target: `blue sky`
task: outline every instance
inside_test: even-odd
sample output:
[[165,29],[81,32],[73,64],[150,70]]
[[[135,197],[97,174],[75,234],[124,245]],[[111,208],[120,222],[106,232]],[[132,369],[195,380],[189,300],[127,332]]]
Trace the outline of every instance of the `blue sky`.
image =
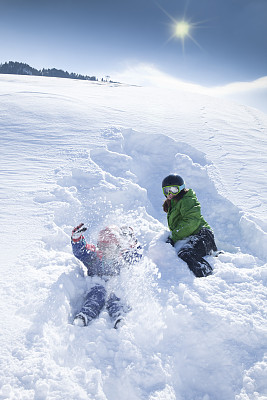
[[[0,0],[0,44],[1,52],[0,63],[11,60],[25,62],[36,68],[44,68],[54,67],[74,72],[100,77],[122,71],[130,65],[140,63],[152,65],[163,72],[183,80],[204,85],[220,85],[236,81],[250,81],[267,75],[267,0],[85,0],[49,0],[45,2],[36,0]],[[184,38],[184,47],[180,38],[174,37],[174,22],[183,19],[191,24],[189,35]]]

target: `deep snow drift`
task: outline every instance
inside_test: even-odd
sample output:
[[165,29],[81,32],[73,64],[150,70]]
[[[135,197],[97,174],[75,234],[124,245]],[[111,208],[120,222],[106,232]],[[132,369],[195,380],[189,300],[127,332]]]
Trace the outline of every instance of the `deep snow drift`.
[[[2,187],[0,200],[2,225],[1,240],[1,341],[0,399],[187,400],[263,400],[267,397],[266,322],[266,201],[266,115],[246,107],[186,92],[33,77],[0,76]],[[95,243],[97,231],[109,223],[131,224],[144,248],[145,260],[109,283],[112,288],[116,287],[132,306],[125,325],[119,331],[113,330],[105,309],[94,323],[86,328],[74,327],[71,321],[91,283],[80,263],[72,256],[70,242],[71,228],[82,221],[88,226],[87,240]],[[180,173],[195,191],[202,205],[202,213],[214,230],[218,247],[225,253],[208,259],[214,268],[214,274],[207,278],[194,278],[185,264],[177,258],[174,248],[165,243],[168,232],[162,206],[161,180],[171,172]]]

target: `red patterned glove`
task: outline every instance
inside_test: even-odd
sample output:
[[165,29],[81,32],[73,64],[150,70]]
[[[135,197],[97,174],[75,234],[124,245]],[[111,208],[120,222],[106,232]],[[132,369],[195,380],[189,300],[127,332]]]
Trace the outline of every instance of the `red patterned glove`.
[[84,233],[87,229],[82,222],[81,224],[80,224],[72,230],[72,233],[71,238],[74,243],[78,242],[82,239],[83,235],[83,231]]

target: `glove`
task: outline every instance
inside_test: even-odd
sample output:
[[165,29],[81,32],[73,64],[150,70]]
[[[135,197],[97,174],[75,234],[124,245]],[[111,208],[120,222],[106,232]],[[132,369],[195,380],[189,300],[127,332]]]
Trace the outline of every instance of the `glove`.
[[175,244],[172,238],[169,236],[166,241],[166,243],[168,243],[172,245],[174,248],[174,244]]
[[82,233],[86,231],[87,229],[82,222],[81,224],[80,224],[72,230],[72,233],[71,238],[74,243],[79,242],[82,238],[83,237]]

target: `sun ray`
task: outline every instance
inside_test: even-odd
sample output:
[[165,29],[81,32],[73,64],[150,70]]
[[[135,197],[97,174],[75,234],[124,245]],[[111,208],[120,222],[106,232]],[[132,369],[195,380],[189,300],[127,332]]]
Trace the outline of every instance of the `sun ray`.
[[194,44],[195,43],[197,47],[198,47],[202,50],[203,50],[203,46],[202,48],[201,45],[196,41],[197,40],[192,37],[194,36],[188,35],[191,40],[191,42],[192,40]]
[[163,8],[160,4],[156,3],[158,7],[159,8],[160,8],[163,13],[165,13],[166,16],[174,23],[176,23],[176,20]]

